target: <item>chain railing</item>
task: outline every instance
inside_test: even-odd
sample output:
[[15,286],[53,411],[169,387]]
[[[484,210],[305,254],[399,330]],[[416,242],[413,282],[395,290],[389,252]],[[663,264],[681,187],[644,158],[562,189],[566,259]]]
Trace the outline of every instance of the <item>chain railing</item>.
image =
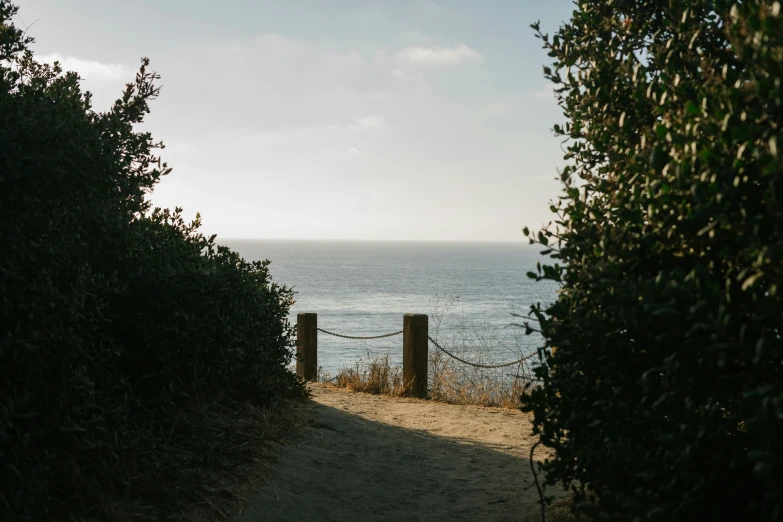
[[[433,337],[428,335],[429,341],[442,352],[452,358],[464,364],[474,367],[488,369],[494,369],[506,367],[521,363],[537,355],[532,353],[519,359],[505,363],[497,364],[485,364],[468,361],[452,353],[441,346]],[[404,330],[373,336],[350,336],[333,332],[320,328],[315,328],[321,332],[335,337],[353,340],[373,340],[391,337],[404,333]]]
[[455,355],[441,346],[432,337],[428,335],[428,338],[431,343],[442,352],[452,358],[464,364],[474,367],[486,369],[494,369],[506,367],[521,363],[535,356],[535,352],[516,360],[510,362],[498,364],[484,364],[472,362]]
[[439,344],[428,332],[428,317],[423,314],[404,314],[403,330],[372,336],[354,336],[337,333],[317,327],[317,313],[298,313],[297,318],[297,375],[308,380],[317,378],[319,368],[317,359],[317,332],[344,339],[355,340],[374,340],[392,337],[408,331],[412,334],[403,339],[403,380],[409,385],[414,387],[414,393],[419,396],[427,396],[428,343],[432,343],[438,350],[454,360],[471,367],[486,369],[498,369],[518,365],[534,357],[537,351],[513,361],[496,364],[485,364],[468,360],[453,353]]
[[326,334],[341,338],[355,340],[373,340],[377,339],[386,338],[398,335],[403,333],[403,330],[386,334],[379,335],[375,336],[350,336],[336,333],[325,330],[321,328],[317,328],[317,330]]

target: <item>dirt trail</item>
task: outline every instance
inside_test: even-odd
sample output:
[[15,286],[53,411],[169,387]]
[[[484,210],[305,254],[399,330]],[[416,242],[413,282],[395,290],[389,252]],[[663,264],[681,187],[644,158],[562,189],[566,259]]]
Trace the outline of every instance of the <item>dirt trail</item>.
[[349,392],[326,385],[313,384],[313,404],[307,406],[310,425],[279,446],[278,458],[268,482],[235,522],[285,521],[517,521],[538,520],[537,497],[528,458],[533,439],[529,436],[530,422],[527,414],[503,409],[453,405]]

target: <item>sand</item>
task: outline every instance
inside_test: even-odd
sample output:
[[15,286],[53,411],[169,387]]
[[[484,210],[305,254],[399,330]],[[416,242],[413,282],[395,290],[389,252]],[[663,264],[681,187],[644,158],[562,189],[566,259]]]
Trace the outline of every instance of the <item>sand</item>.
[[[507,409],[452,405],[433,402],[356,393],[322,384],[312,384],[313,400],[306,408],[307,425],[276,446],[277,457],[268,480],[250,504],[235,518],[235,522],[284,521],[513,521],[540,520],[540,510],[528,458],[534,440],[530,435],[530,421],[527,414]],[[544,455],[537,450],[536,460]]]

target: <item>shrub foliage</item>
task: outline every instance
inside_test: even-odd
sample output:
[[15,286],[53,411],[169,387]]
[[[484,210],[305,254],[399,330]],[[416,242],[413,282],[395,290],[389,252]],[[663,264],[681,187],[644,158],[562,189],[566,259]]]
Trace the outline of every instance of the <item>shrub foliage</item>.
[[549,347],[540,351],[542,363],[535,372],[543,385],[522,397],[543,444],[554,449],[555,457],[543,465],[547,485],[561,484],[578,492],[579,508],[600,520],[781,520],[783,516],[783,301],[783,158],[781,84],[783,77],[783,15],[780,1],[750,0],[734,3],[723,0],[580,0],[571,18],[551,37],[532,25],[554,63],[543,71],[552,82],[568,123],[553,130],[569,142],[561,176],[565,194],[551,207],[557,218],[530,241],[543,245],[553,261],[528,276],[562,283],[556,303],[532,308]]
[[198,232],[199,220],[185,224],[178,210],[151,209],[146,197],[159,178],[170,171],[152,152],[159,146],[149,134],[133,130],[149,111],[148,102],[160,93],[145,58],[136,77],[108,112],[98,114],[91,109],[90,94],[80,90],[78,75],[35,61],[28,45],[33,41],[12,24],[16,8],[7,0],[0,2],[0,307],[0,520],[46,520],[82,516],[102,519],[100,492],[116,492],[119,499],[137,490],[155,491],[156,485],[134,482],[132,466],[153,465],[143,459],[182,426],[180,414],[186,406],[220,397],[263,405],[285,396],[302,396],[304,387],[286,368],[292,357],[292,331],[286,317],[293,292],[270,281],[267,262],[250,263]]

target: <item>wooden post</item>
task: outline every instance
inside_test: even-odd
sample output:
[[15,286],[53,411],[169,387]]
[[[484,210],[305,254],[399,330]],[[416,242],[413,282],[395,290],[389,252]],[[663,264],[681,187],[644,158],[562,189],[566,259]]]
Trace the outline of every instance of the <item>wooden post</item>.
[[317,313],[310,313],[301,312],[297,314],[297,356],[296,370],[297,376],[301,377],[309,381],[315,379],[317,374]]
[[426,397],[428,384],[428,316],[424,314],[409,314],[404,314],[403,337],[403,385],[417,397]]

